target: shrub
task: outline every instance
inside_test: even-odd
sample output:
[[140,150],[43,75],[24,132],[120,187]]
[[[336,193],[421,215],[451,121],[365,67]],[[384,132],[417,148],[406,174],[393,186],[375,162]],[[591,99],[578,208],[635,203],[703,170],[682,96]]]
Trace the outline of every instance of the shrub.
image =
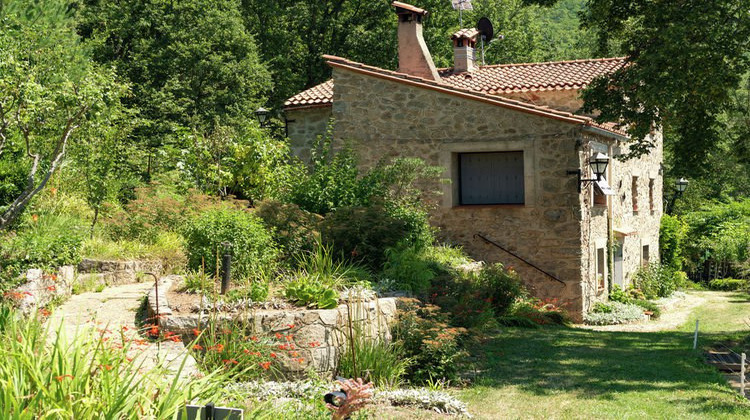
[[223,242],[231,243],[232,261],[231,276],[236,279],[253,278],[261,278],[273,269],[278,255],[278,251],[268,230],[257,217],[246,211],[223,209],[215,209],[207,212],[191,222],[185,230],[186,243],[188,254],[188,265],[191,270],[209,273],[217,272],[219,261],[224,252]]
[[731,291],[746,290],[750,285],[750,281],[741,279],[715,279],[710,281],[708,285],[710,290]]
[[283,203],[276,201],[262,201],[256,205],[255,214],[262,219],[266,226],[274,230],[274,237],[282,250],[284,257],[289,263],[293,263],[305,252],[311,252],[320,240],[319,225],[322,218],[318,215],[303,210],[295,204]]
[[[543,300],[536,298],[523,296],[516,299],[508,312],[508,316],[512,318],[523,318],[528,319],[539,325],[566,325],[570,323],[569,316],[563,307],[558,304],[556,299]],[[506,323],[507,319],[501,317],[500,324]]]
[[500,264],[484,266],[479,272],[465,272],[459,271],[445,272],[434,281],[430,296],[430,300],[452,314],[454,325],[470,328],[486,328],[495,326],[495,318],[507,315],[510,307],[516,299],[527,294],[516,273],[506,269]]
[[3,278],[0,282],[8,284],[12,283],[29,268],[40,268],[53,270],[63,265],[76,264],[80,261],[80,249],[88,230],[80,219],[65,215],[45,213],[41,214],[30,214],[28,220],[24,220],[15,233],[6,234],[0,243],[0,274]]
[[661,219],[659,238],[661,264],[669,268],[674,271],[678,271],[682,269],[682,261],[683,243],[686,237],[687,227],[685,223],[676,216],[664,214]]
[[383,275],[387,278],[395,281],[394,287],[399,290],[404,290],[416,293],[421,293],[428,290],[435,275],[430,266],[429,262],[424,259],[421,251],[413,247],[400,246],[386,250],[386,260],[383,270]]
[[153,243],[157,240],[159,233],[167,231],[177,231],[204,211],[222,206],[220,202],[208,196],[189,190],[187,194],[180,194],[173,185],[168,185],[153,183],[147,186],[135,189],[135,199],[130,201],[121,208],[108,204],[104,206],[105,222],[113,239],[118,240],[135,240],[149,244]]
[[[603,325],[624,324],[644,319],[644,308],[635,304],[628,304],[617,302],[609,302],[609,304],[596,307],[591,311],[584,315],[584,323],[592,325]],[[596,312],[597,308],[603,308],[606,307],[608,312]]]
[[644,300],[634,299],[631,303],[639,306],[647,311],[651,311],[651,319],[658,319],[661,314],[661,310],[657,304],[648,300]]
[[661,297],[669,297],[677,288],[677,279],[674,272],[667,267],[653,263],[647,266],[641,267],[635,274],[633,278],[636,287],[642,291],[646,299],[655,299]]
[[345,259],[363,264],[375,271],[381,270],[386,260],[386,250],[397,246],[408,234],[408,223],[389,214],[385,207],[377,205],[366,207],[344,207],[326,217],[321,226],[321,232],[323,243],[332,248],[336,255],[340,255]]
[[438,379],[453,380],[457,378],[460,364],[467,354],[462,348],[461,343],[466,331],[465,329],[450,327],[447,321],[449,316],[434,305],[425,305],[414,299],[400,299],[398,303],[399,311],[399,317],[393,329],[393,337],[403,343],[404,355],[413,361],[408,369],[406,377],[411,383],[424,383],[430,380]]

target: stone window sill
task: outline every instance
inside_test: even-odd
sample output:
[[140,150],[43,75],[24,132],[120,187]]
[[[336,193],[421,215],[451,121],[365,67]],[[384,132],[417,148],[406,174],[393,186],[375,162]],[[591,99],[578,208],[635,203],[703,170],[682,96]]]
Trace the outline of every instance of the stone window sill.
[[513,208],[523,208],[527,205],[523,204],[477,204],[475,205],[457,205],[453,206],[453,209],[460,210],[473,209],[496,208],[506,208],[504,209]]

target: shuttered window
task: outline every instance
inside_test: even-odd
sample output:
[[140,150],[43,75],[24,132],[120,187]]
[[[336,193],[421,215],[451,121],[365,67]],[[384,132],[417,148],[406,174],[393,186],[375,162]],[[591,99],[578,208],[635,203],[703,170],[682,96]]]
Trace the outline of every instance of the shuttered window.
[[459,172],[460,204],[465,205],[490,204],[524,204],[524,175],[523,152],[492,152],[488,153],[459,153]]

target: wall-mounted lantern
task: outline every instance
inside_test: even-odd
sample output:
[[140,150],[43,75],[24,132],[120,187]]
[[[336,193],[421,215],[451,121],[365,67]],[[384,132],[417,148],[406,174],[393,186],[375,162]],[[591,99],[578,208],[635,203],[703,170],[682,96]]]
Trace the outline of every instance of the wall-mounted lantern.
[[596,178],[588,179],[582,179],[582,172],[580,169],[573,171],[567,171],[567,175],[577,175],[578,179],[578,192],[582,192],[582,186],[586,183],[601,181],[602,177],[605,173],[610,159],[606,154],[600,152],[590,158],[589,164],[593,172],[596,176]]
[[260,127],[265,127],[268,116],[270,112],[270,111],[261,107],[254,112],[257,119],[260,125]]
[[684,178],[681,178],[675,181],[674,188],[674,193],[671,199],[667,204],[666,213],[668,214],[672,214],[673,209],[675,202],[677,198],[682,196],[689,184],[689,181]]

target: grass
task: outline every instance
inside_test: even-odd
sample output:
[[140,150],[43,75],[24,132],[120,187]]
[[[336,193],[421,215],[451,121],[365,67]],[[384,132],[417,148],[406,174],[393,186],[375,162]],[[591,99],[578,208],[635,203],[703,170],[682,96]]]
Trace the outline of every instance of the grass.
[[[468,403],[470,411],[480,418],[738,418],[750,416],[750,405],[731,390],[724,379],[717,371],[703,363],[699,353],[692,351],[691,319],[677,331],[649,333],[605,332],[566,328],[549,328],[538,330],[510,328],[498,333],[472,352],[484,356],[477,363],[482,372],[475,385],[459,392],[459,397]],[[707,337],[713,339],[729,332],[735,334],[742,330],[741,319],[748,316],[748,295],[735,294],[723,304],[714,304],[715,298],[696,310],[695,316],[701,317]],[[714,293],[708,292],[707,296],[720,296]]]

